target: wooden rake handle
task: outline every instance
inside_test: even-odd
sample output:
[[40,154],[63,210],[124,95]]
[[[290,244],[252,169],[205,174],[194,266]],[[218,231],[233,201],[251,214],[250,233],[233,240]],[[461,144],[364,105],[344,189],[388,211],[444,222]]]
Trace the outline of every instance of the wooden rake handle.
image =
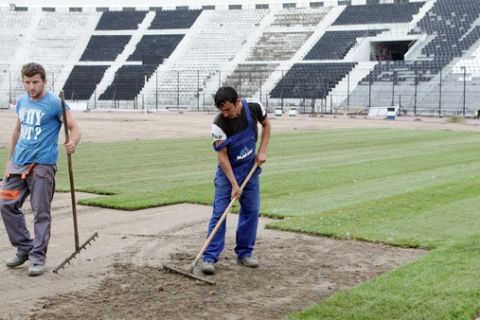
[[[201,248],[199,252],[193,261],[190,268],[191,274],[198,263],[198,262],[210,243],[230,211],[233,205],[238,198],[233,198],[225,210],[212,231]],[[257,162],[255,163],[241,185],[240,190],[242,191],[253,175],[258,167],[259,166]]]
[[[72,207],[72,214],[73,218],[74,230],[75,248],[77,251],[80,249],[78,228],[76,208],[76,203],[74,183],[73,170],[72,159],[71,154],[67,153],[68,170],[69,176],[70,187]],[[65,106],[64,91],[62,90],[59,95],[61,102],[62,111],[64,128],[65,136],[65,143],[69,143],[69,133],[67,115]]]

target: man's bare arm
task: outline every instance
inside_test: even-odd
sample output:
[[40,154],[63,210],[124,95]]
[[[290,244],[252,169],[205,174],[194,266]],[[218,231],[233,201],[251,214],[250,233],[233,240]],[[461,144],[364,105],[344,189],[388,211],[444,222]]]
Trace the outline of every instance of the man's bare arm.
[[[233,171],[228,155],[227,148],[223,148],[223,149],[217,152],[217,157],[223,172],[232,185],[231,199],[235,198],[239,198],[241,194],[240,188],[233,172]],[[217,141],[214,143],[218,146],[224,141]]]
[[16,123],[12,133],[10,145],[9,154],[9,162],[12,157],[15,149],[15,147],[19,139],[21,130],[21,123],[19,118],[17,118],[16,121]]
[[256,160],[259,165],[263,164],[266,160],[266,155],[269,142],[271,134],[271,124],[268,118],[266,118],[261,122],[262,128],[261,141],[258,150]]
[[[81,131],[76,120],[75,119],[72,112],[70,110],[66,110],[66,112],[69,134],[69,141],[68,141],[64,144],[66,152],[70,154],[74,153],[76,145],[80,142],[81,136]],[[63,115],[61,121],[64,122],[63,119]]]

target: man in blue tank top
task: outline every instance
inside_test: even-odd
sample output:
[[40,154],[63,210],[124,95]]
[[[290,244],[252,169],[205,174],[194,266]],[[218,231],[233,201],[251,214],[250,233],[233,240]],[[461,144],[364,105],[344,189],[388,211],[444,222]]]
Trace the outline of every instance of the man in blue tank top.
[[[0,211],[10,242],[16,249],[16,255],[6,261],[7,267],[12,268],[18,267],[29,259],[30,265],[28,271],[29,276],[37,276],[43,273],[50,233],[51,215],[51,203],[55,189],[55,177],[58,154],[58,145],[59,133],[63,120],[61,102],[59,98],[46,89],[47,82],[45,69],[41,65],[34,63],[27,63],[22,68],[22,78],[26,93],[17,100],[16,111],[17,117],[10,144],[10,155],[0,191]],[[67,153],[72,154],[81,137],[80,130],[70,110],[67,111],[68,128],[70,132],[70,139],[64,146]],[[30,236],[21,207],[29,195],[34,218],[34,238]]]
[[[208,227],[208,235],[212,231],[230,202],[234,198],[239,198],[240,202],[235,251],[238,263],[245,266],[254,268],[259,266],[253,254],[256,239],[260,204],[259,175],[262,169],[258,168],[245,187],[242,192],[239,187],[255,163],[260,165],[266,161],[267,148],[271,133],[271,125],[264,107],[259,103],[250,102],[240,99],[235,89],[231,87],[220,87],[215,96],[215,103],[220,112],[217,115],[212,126],[213,147],[217,151],[218,167],[214,181],[215,185],[215,191],[213,211]],[[226,227],[225,220],[204,253],[201,269],[204,274],[215,274],[215,264],[224,248]],[[257,130],[257,123],[261,123],[262,131],[258,153],[256,152]]]

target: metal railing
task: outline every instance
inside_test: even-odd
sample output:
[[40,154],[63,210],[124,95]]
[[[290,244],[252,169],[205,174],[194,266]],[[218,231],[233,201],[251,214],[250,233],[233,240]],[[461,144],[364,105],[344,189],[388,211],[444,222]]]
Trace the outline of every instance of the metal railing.
[[[104,100],[100,91],[94,90],[89,99],[81,100],[75,99],[77,92],[84,88],[83,83],[78,83],[78,89],[74,86],[66,98],[69,103],[78,103],[89,109],[125,109],[140,110],[185,109],[199,111],[207,111],[214,110],[213,96],[218,86],[227,84],[236,87],[242,97],[252,98],[263,103],[267,108],[284,110],[295,108],[302,113],[334,113],[339,110],[361,108],[367,111],[372,107],[397,106],[402,114],[440,116],[456,115],[465,116],[478,116],[480,108],[480,78],[473,78],[468,74],[467,69],[463,68],[463,74],[442,74],[432,75],[430,81],[423,81],[419,74],[410,72],[406,75],[396,71],[381,81],[355,80],[349,75],[333,84],[326,80],[316,82],[306,74],[304,78],[297,79],[296,83],[285,83],[279,80],[284,79],[287,71],[276,70],[272,72],[263,70],[257,71],[251,70],[232,73],[220,70],[216,70],[205,75],[205,71],[177,71],[173,79],[164,74],[155,73],[147,79],[139,93],[131,100],[112,99]],[[7,108],[15,103],[15,99],[24,92],[19,76],[15,78],[11,72],[4,72],[0,80],[0,108]],[[55,92],[61,84],[56,82],[56,78],[54,74],[48,77],[49,88]],[[129,83],[117,88],[111,88],[113,97],[118,96],[117,92],[128,89]],[[276,87],[275,94],[271,91]]]

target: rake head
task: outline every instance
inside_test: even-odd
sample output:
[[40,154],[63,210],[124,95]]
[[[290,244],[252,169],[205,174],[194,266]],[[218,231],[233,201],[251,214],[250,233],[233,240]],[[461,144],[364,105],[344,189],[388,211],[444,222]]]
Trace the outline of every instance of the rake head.
[[86,249],[86,246],[92,244],[90,243],[96,240],[94,239],[98,237],[98,233],[96,231],[85,243],[80,246],[68,257],[59,265],[53,270],[53,273],[58,274],[58,271],[64,268],[66,264],[69,264],[72,259],[76,258],[76,256],[80,253],[82,249]]
[[215,285],[216,283],[215,281],[203,278],[196,275],[190,272],[185,271],[175,268],[171,266],[166,265],[162,265],[163,269],[167,270],[168,271],[182,275],[186,277],[204,282],[211,285]]

